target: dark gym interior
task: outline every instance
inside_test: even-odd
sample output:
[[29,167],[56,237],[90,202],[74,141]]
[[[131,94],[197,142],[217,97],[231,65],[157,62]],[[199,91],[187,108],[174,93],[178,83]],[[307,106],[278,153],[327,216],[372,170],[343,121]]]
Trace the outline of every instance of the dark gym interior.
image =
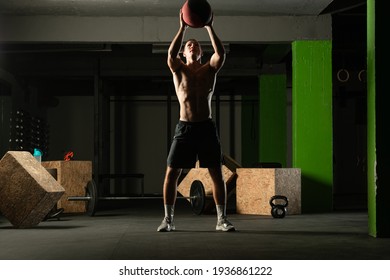
[[[156,229],[163,215],[162,200],[102,201],[93,217],[80,213],[63,213],[58,217],[42,221],[37,227],[23,229],[14,228],[4,216],[0,215],[0,234],[2,242],[0,256],[1,260],[36,259],[114,260],[123,259],[298,259],[390,259],[389,239],[374,238],[368,234],[367,125],[367,2],[360,0],[331,0],[317,15],[330,15],[332,23],[332,156],[333,162],[332,209],[325,211],[306,211],[298,215],[288,215],[282,219],[274,219],[269,216],[236,214],[234,195],[228,202],[228,214],[238,231],[228,234],[214,232],[215,212],[196,216],[187,200],[178,200],[176,214],[177,232],[159,234]],[[67,153],[73,152],[72,160],[91,161],[93,179],[97,183],[99,196],[161,196],[167,155],[178,116],[178,106],[171,74],[166,64],[166,43],[157,42],[67,41],[34,41],[34,35],[22,42],[14,41],[10,35],[6,40],[0,39],[0,158],[8,151],[27,151],[33,153],[34,147],[43,151],[43,161],[62,161]],[[259,161],[259,111],[259,78],[268,66],[286,76],[287,147],[285,168],[299,167],[293,164],[292,125],[293,51],[290,42],[234,42],[226,42],[227,56],[226,63],[219,74],[212,103],[213,116],[220,133],[224,152],[244,167],[251,167]],[[16,22],[19,17],[31,16],[39,17],[74,16],[72,6],[50,7],[43,9],[23,1],[26,6],[9,3],[0,4],[0,17],[12,18]],[[22,118],[25,126],[36,130],[27,137],[22,137],[16,128],[18,119]],[[237,16],[254,16],[247,10],[237,10]],[[211,51],[206,44],[203,60],[208,60]],[[114,17],[123,17],[115,7],[110,7]],[[274,16],[278,16],[282,6],[274,5]],[[221,6],[215,6],[217,15],[224,12]],[[142,15],[147,9],[140,5],[138,12]],[[266,17],[273,16],[272,10],[263,12]],[[83,9],[74,12],[83,18]],[[170,11],[167,16],[174,17],[178,14]],[[153,133],[149,132],[145,127],[153,127]],[[289,15],[300,14],[292,10]]]

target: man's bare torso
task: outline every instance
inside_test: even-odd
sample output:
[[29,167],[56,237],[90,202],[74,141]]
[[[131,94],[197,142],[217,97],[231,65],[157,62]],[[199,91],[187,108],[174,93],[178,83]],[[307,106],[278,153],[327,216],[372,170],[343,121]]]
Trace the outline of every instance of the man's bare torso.
[[176,92],[180,106],[180,121],[197,122],[210,119],[212,115],[211,110],[211,101],[215,85],[216,75],[214,71],[210,68],[209,63],[203,64],[197,63],[188,65],[184,64],[174,73],[173,78]]

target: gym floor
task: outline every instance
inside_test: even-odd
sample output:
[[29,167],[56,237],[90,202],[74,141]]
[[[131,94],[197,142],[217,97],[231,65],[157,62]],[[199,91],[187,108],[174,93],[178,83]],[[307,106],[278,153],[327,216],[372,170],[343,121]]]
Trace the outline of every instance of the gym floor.
[[282,219],[275,219],[269,216],[229,214],[229,218],[236,227],[236,232],[224,233],[215,231],[216,218],[214,214],[194,215],[190,205],[185,199],[177,202],[175,214],[176,231],[163,233],[155,232],[163,217],[162,201],[133,201],[125,205],[100,205],[101,209],[93,217],[83,214],[62,214],[59,220],[55,219],[44,221],[34,228],[26,229],[15,229],[4,217],[0,216],[0,238],[1,242],[0,259],[5,260],[150,260],[156,259],[177,260],[206,260],[210,259],[229,260],[369,260],[390,260],[390,239],[374,238],[368,235],[368,219],[366,211],[340,212],[317,214],[288,215]]

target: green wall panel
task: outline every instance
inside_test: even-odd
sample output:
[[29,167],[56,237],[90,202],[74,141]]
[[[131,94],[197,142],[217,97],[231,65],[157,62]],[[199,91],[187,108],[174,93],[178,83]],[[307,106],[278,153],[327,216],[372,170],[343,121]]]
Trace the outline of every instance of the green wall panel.
[[332,67],[331,54],[332,48],[331,41],[296,41],[292,43],[292,60],[293,73],[292,82],[293,86],[292,97],[292,165],[297,168],[301,168],[302,180],[302,212],[325,212],[333,210],[333,163],[332,140]]
[[375,9],[374,5],[375,1],[369,0],[367,3],[367,76],[367,96],[368,94],[367,103],[367,166],[368,188],[368,205],[369,227],[369,234],[373,236],[377,236],[376,223],[376,181],[375,177],[376,167],[376,160],[375,145],[376,141],[375,128],[375,20]]
[[368,99],[367,107],[368,116],[367,146],[368,199],[369,234],[375,237],[390,237],[390,206],[389,202],[390,194],[390,136],[388,132],[389,128],[390,110],[389,112],[390,97],[388,90],[388,72],[381,69],[387,69],[390,61],[390,55],[387,45],[384,41],[388,32],[387,26],[379,23],[385,22],[386,13],[376,13],[375,11],[385,11],[386,1],[380,1],[368,0],[367,5],[367,89]]
[[259,121],[260,125],[259,146],[259,162],[276,162],[281,163],[284,168],[287,164],[287,139],[286,135],[287,131],[286,108],[286,75],[282,74],[265,74],[260,76],[259,83],[260,93],[259,97],[260,101],[260,117]]

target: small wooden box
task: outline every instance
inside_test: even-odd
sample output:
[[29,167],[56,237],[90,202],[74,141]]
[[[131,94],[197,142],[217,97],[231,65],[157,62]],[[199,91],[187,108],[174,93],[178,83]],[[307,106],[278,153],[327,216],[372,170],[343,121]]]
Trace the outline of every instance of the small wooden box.
[[82,201],[69,201],[66,199],[70,196],[86,196],[86,187],[89,181],[92,180],[92,161],[47,161],[42,162],[43,166],[48,169],[57,169],[57,180],[61,186],[65,189],[65,193],[58,202],[57,207],[64,209],[64,213],[82,213],[86,212],[86,202]]
[[[196,167],[191,169],[181,182],[177,189],[180,194],[186,197],[190,197],[190,191],[192,183],[197,180],[201,182],[204,187],[206,197],[212,198],[207,200],[204,211],[209,212],[215,208],[215,204],[213,198],[213,189],[214,184],[207,168],[199,168],[199,162],[197,162]],[[222,166],[222,172],[224,180],[226,185],[227,199],[234,193],[235,189],[236,175],[235,171],[239,164],[234,160],[228,156],[224,155],[224,163]]]
[[236,202],[237,214],[248,214],[271,215],[271,211],[270,200],[273,195],[285,195],[288,199],[287,214],[301,214],[301,170],[297,168],[237,168]]

